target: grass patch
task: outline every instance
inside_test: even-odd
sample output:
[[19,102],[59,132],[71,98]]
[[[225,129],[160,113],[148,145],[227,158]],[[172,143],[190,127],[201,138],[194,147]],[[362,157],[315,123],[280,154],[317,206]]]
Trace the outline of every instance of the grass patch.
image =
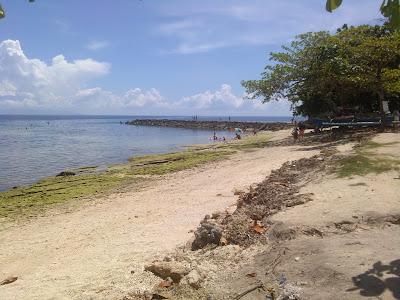
[[380,155],[371,151],[378,148],[392,145],[397,144],[397,142],[387,143],[382,143],[382,144],[371,141],[369,141],[362,144],[356,149],[356,153],[353,155],[339,160],[338,165],[335,171],[339,177],[350,177],[354,175],[362,176],[371,173],[375,173],[377,174],[393,170],[400,170],[400,159],[390,157],[386,155]]
[[220,160],[235,152],[231,150],[216,150],[190,150],[162,155],[154,155],[135,158],[131,159],[128,172],[133,175],[159,175],[191,168],[195,167],[208,162]]
[[0,217],[13,218],[19,216],[23,216],[27,214],[36,214],[41,212],[50,205],[64,202],[70,199],[77,198],[94,194],[105,191],[117,186],[122,183],[123,179],[117,177],[107,172],[102,174],[88,174],[75,176],[55,177],[50,177],[30,186],[13,189],[0,193]]
[[361,147],[364,151],[369,150],[371,150],[387,146],[390,146],[398,144],[400,142],[394,141],[396,142],[379,143],[372,141],[367,141],[361,145]]
[[76,170],[77,175],[73,176],[60,176],[50,177],[40,181],[30,186],[12,189],[4,192],[0,192],[0,218],[7,218],[14,219],[18,217],[29,216],[44,212],[46,208],[52,205],[65,202],[71,199],[94,195],[100,193],[106,192],[124,185],[134,183],[140,180],[142,175],[161,175],[195,167],[208,162],[220,160],[240,150],[263,147],[267,145],[268,139],[266,135],[251,137],[239,141],[192,147],[180,152],[154,155],[149,155],[131,158],[127,163],[123,164],[110,166],[107,170],[100,172],[95,172],[96,166],[83,167]]

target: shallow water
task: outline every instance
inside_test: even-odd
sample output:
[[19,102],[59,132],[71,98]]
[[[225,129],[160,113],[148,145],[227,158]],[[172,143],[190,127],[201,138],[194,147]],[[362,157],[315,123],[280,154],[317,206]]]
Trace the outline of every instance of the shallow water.
[[[119,123],[134,119],[136,117],[123,116],[119,117],[111,116],[4,116],[0,117],[0,190],[5,190],[15,186],[30,184],[42,178],[53,175],[67,169],[88,166],[103,166],[114,163],[124,162],[130,157],[140,155],[156,153],[163,153],[180,150],[184,145],[209,143],[213,132],[206,130],[199,130],[134,126],[124,125]],[[250,121],[257,119],[242,118],[232,118],[232,120],[241,120]],[[273,121],[278,120],[287,121],[287,118],[275,119],[266,119]],[[219,136],[224,135],[228,137],[229,133],[219,132]],[[191,119],[191,117],[181,117],[181,119]],[[202,119],[220,119],[211,117]],[[266,122],[265,118],[256,118]]]

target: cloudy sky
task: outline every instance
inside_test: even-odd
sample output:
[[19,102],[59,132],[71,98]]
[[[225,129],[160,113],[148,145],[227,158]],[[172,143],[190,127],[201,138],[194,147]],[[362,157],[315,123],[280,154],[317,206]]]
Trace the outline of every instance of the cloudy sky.
[[127,0],[111,1],[89,0],[37,0],[33,5],[23,0],[0,0],[7,16],[0,21],[0,114],[16,113],[29,114],[79,114],[216,115],[290,115],[289,105],[284,102],[263,104],[245,99],[244,91],[240,84],[241,79],[257,79],[268,61],[268,53],[278,50],[281,45],[289,43],[293,36],[302,32],[322,30],[334,30],[344,24],[375,23],[379,18],[379,0],[345,0],[343,6],[332,14],[325,12],[325,0]]

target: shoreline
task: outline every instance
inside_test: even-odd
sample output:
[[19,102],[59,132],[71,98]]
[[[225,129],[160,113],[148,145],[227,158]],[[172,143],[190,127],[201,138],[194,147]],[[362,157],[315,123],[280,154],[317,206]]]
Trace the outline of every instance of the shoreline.
[[242,149],[247,149],[263,147],[268,143],[268,133],[264,132],[254,136],[246,136],[240,141],[233,140],[225,142],[187,145],[178,151],[158,154],[150,154],[130,157],[125,162],[103,166],[84,166],[77,168],[65,170],[56,175],[46,177],[26,186],[20,186],[6,190],[0,192],[0,225],[11,221],[44,213],[51,207],[73,200],[78,200],[82,198],[95,197],[99,195],[115,192],[128,186],[134,186],[158,176],[195,167],[207,163],[224,159]]

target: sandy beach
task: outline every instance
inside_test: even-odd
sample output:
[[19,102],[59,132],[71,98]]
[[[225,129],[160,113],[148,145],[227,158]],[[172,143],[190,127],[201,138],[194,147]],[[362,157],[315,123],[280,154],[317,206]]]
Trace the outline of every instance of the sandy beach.
[[[195,229],[204,215],[234,206],[238,197],[233,194],[237,190],[245,190],[252,184],[260,181],[274,169],[278,168],[286,161],[312,156],[317,151],[298,151],[300,147],[291,146],[258,149],[237,154],[225,161],[205,165],[197,168],[168,175],[140,191],[128,191],[124,193],[113,194],[90,206],[64,214],[57,213],[31,220],[24,224],[16,226],[0,233],[1,252],[0,253],[1,277],[18,276],[18,280],[13,284],[1,287],[1,294],[7,299],[48,299],[104,297],[109,299],[121,297],[137,283],[131,281],[131,271],[138,271],[147,262],[158,257],[162,253],[184,244],[193,235],[190,231]],[[288,130],[275,134],[275,140],[288,135]]]
[[[209,163],[195,168],[165,175],[138,190],[128,190],[108,195],[81,207],[75,207],[67,213],[52,209],[47,215],[34,218],[0,232],[0,278],[17,275],[18,281],[0,287],[2,299],[131,299],[155,285],[161,280],[149,272],[143,272],[143,267],[154,260],[161,260],[165,255],[184,245],[193,238],[193,233],[205,215],[218,211],[234,212],[239,193],[248,191],[250,186],[260,182],[274,170],[280,168],[285,162],[308,158],[320,153],[320,149],[311,146],[292,145],[267,147],[242,151],[222,161]],[[352,224],[363,219],[373,211],[380,216],[400,214],[398,196],[400,192],[394,172],[389,172],[377,176],[355,177],[351,180],[327,177],[306,185],[300,193],[312,193],[312,202],[286,209],[274,215],[270,222],[284,224],[297,232],[311,228],[325,232],[330,225],[350,219]],[[205,289],[215,295],[215,299],[225,299],[224,295],[241,288],[249,278],[232,288],[231,284],[238,275],[237,269],[243,267],[247,270],[261,268],[256,259],[263,252],[268,256],[274,255],[277,250],[265,245],[246,250],[236,246],[219,247],[214,257],[222,256],[212,279],[205,285]],[[330,247],[335,259],[340,260],[344,253],[341,249],[342,241],[334,242],[340,237],[335,233],[332,238],[319,240],[304,234],[289,244],[303,257],[308,245],[320,248],[316,253],[322,253],[321,247]],[[375,227],[369,232],[349,230],[348,233],[370,241],[380,234]],[[396,142],[398,134],[387,134],[378,137],[376,141],[381,143]],[[346,156],[353,151],[354,142],[337,146],[337,150]],[[273,142],[288,137],[288,130],[269,133]],[[399,231],[397,227],[385,229],[381,237],[381,243],[389,242],[391,235],[386,231]],[[398,156],[398,144],[394,143],[383,152]],[[392,246],[380,256],[385,259],[392,259]],[[232,253],[242,255],[240,261],[232,266]],[[280,268],[290,268],[293,258],[289,258]],[[205,294],[201,296],[184,296],[178,299],[202,299]],[[373,196],[378,192],[381,200],[378,205]],[[261,294],[257,298],[254,294],[242,299],[261,299]],[[307,299],[321,299],[311,293]],[[228,277],[224,270],[231,270],[233,275]],[[344,262],[351,263],[351,253]],[[322,241],[328,246],[315,246]],[[357,299],[353,293],[348,299]],[[229,256],[225,251],[233,251]],[[366,253],[356,255],[370,255]]]

